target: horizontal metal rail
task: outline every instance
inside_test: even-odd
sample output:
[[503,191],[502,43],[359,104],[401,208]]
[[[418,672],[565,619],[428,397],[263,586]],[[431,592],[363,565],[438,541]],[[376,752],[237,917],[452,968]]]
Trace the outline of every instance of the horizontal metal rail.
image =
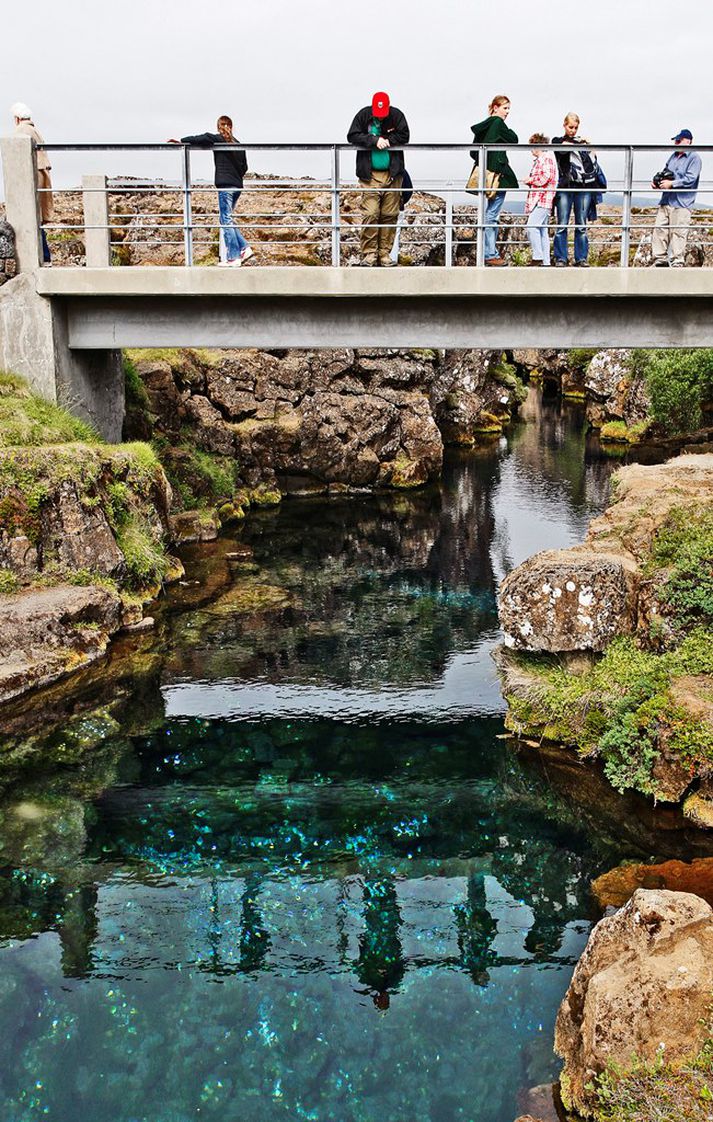
[[[179,165],[176,180],[138,174],[135,183],[127,173],[97,184],[97,176],[76,187],[53,189],[56,210],[66,209],[61,218],[43,225],[58,258],[68,257],[76,264],[77,245],[84,235],[87,264],[127,264],[133,247],[183,247],[182,260],[190,266],[198,249],[205,264],[236,223],[220,219],[205,200],[222,189],[192,179],[192,156],[220,151],[327,157],[327,171],[314,179],[252,172],[243,182],[241,209],[250,204],[238,227],[254,239],[254,263],[262,259],[274,264],[279,252],[304,245],[312,255],[311,263],[357,263],[359,240],[395,230],[394,259],[414,258],[412,251],[429,264],[484,264],[487,257],[507,249],[510,264],[528,264],[522,204],[529,187],[507,188],[512,208],[498,218],[488,203],[489,187],[483,181],[465,194],[472,155],[483,169],[495,152],[516,158],[529,157],[533,148],[561,153],[574,151],[571,146],[543,144],[416,143],[389,151],[406,153],[413,171],[415,157],[466,156],[459,181],[452,172],[441,180],[430,171],[416,180],[417,201],[398,217],[365,217],[363,202],[374,189],[340,172],[343,159],[364,151],[345,143],[240,143],[214,146],[135,142],[119,144],[45,144],[37,146],[50,154],[152,154],[170,152]],[[578,145],[575,151],[614,156],[621,167],[603,190],[595,186],[566,187],[566,193],[575,197],[601,195],[608,212],[594,221],[580,221],[579,234],[590,235],[594,249],[587,264],[628,266],[648,262],[644,246],[631,243],[633,238],[650,234],[659,213],[660,189],[653,186],[649,169],[642,175],[641,160],[656,161],[654,172],[664,166],[660,154],[674,151],[672,144],[586,144]],[[713,182],[703,180],[694,191],[700,202],[693,211],[690,229],[696,234],[692,250],[698,264],[707,264],[707,248],[713,241],[713,189]],[[547,227],[560,231],[559,248],[570,236],[555,216]],[[151,197],[165,199],[170,209],[156,214],[150,208]],[[68,213],[79,196],[83,199],[84,222]],[[379,187],[384,197],[403,194],[401,184]],[[713,145],[695,145],[697,154],[713,153]],[[284,208],[299,195],[303,198],[294,210]],[[265,203],[251,208],[250,197]],[[123,197],[130,206],[117,210]],[[66,255],[60,251],[64,240],[68,247]],[[288,255],[287,264],[300,260]]]

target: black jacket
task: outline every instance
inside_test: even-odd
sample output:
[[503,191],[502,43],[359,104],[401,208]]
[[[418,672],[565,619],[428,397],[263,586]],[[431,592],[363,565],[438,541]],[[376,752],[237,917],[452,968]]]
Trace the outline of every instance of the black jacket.
[[565,189],[572,187],[581,187],[595,185],[597,179],[595,165],[590,152],[582,150],[579,154],[584,172],[584,181],[573,179],[570,163],[571,153],[566,149],[571,145],[580,145],[586,142],[577,139],[569,140],[563,136],[561,137],[553,137],[551,144],[563,145],[563,151],[555,153],[559,171],[558,188]]
[[[231,151],[224,149],[214,151],[215,174],[214,179],[215,186],[221,189],[243,189],[243,178],[248,169],[247,158],[243,150]],[[181,143],[205,147],[226,143],[224,137],[219,133],[207,133],[181,137]]]
[[[371,149],[375,148],[378,137],[369,133],[369,127],[373,119],[372,108],[370,104],[356,114],[347,135],[348,142],[360,148]],[[410,139],[410,130],[404,114],[398,108],[391,106],[388,116],[381,123],[381,135],[395,146],[403,146],[408,144]],[[359,151],[356,158],[356,175],[361,180],[370,180],[372,172],[371,151]],[[403,152],[391,152],[388,170],[393,177],[400,175],[404,172],[405,162]]]

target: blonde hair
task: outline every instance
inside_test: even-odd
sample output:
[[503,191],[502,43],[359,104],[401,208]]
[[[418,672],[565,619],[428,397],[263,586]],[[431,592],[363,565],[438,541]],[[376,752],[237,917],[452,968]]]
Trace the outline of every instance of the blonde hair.
[[579,126],[580,122],[580,118],[578,114],[574,112],[569,112],[565,115],[563,123],[565,127],[569,121],[575,121]]
[[494,109],[505,103],[510,103],[510,98],[506,95],[496,95],[492,100],[489,106],[489,114],[492,115]]
[[217,129],[223,139],[227,143],[236,143],[235,137],[233,135],[233,123],[231,118],[226,115],[221,115],[217,121]]

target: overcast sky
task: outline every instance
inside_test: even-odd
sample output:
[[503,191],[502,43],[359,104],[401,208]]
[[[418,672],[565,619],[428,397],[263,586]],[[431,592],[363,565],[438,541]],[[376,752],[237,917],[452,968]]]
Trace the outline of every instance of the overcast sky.
[[94,0],[30,0],[27,5],[6,0],[3,5],[2,132],[11,132],[8,108],[15,99],[27,102],[47,142],[152,141],[213,128],[218,113],[231,114],[243,141],[342,141],[354,111],[368,102],[374,89],[385,89],[408,116],[413,141],[469,141],[469,125],[485,116],[490,96],[504,91],[512,100],[510,123],[524,141],[533,131],[558,132],[566,109],[580,112],[583,134],[598,142],[666,142],[681,127],[691,128],[699,142],[713,142],[713,66],[710,59],[713,25],[712,0],[690,0],[678,7],[669,0],[595,0],[594,4],[540,5],[520,0],[486,5],[480,0],[442,0],[426,5],[410,0],[361,0],[349,5],[331,0],[128,0],[110,6]]

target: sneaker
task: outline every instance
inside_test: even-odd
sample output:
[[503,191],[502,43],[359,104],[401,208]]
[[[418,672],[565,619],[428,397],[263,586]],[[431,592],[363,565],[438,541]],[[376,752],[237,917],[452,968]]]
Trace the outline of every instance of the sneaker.
[[505,260],[499,256],[484,260],[486,266],[505,266]]
[[529,264],[530,267],[541,267],[544,263],[540,260],[532,260]]
[[560,259],[555,259],[554,264],[555,267],[568,267],[568,261]]
[[660,268],[665,268],[669,267],[669,261],[666,259],[659,260],[655,260],[652,266]]
[[588,268],[589,267],[589,262],[585,260],[580,260],[582,261],[576,261],[575,264],[576,267]]
[[254,257],[254,252],[250,246],[245,246],[240,254],[240,259],[242,264],[244,264],[252,258]]
[[398,264],[390,257],[379,259],[380,266],[386,268],[394,267]]
[[376,257],[364,257],[361,261],[361,265],[365,267],[375,267],[378,263]]
[[228,267],[241,267],[242,263],[241,257],[239,257],[234,259],[227,262]]

